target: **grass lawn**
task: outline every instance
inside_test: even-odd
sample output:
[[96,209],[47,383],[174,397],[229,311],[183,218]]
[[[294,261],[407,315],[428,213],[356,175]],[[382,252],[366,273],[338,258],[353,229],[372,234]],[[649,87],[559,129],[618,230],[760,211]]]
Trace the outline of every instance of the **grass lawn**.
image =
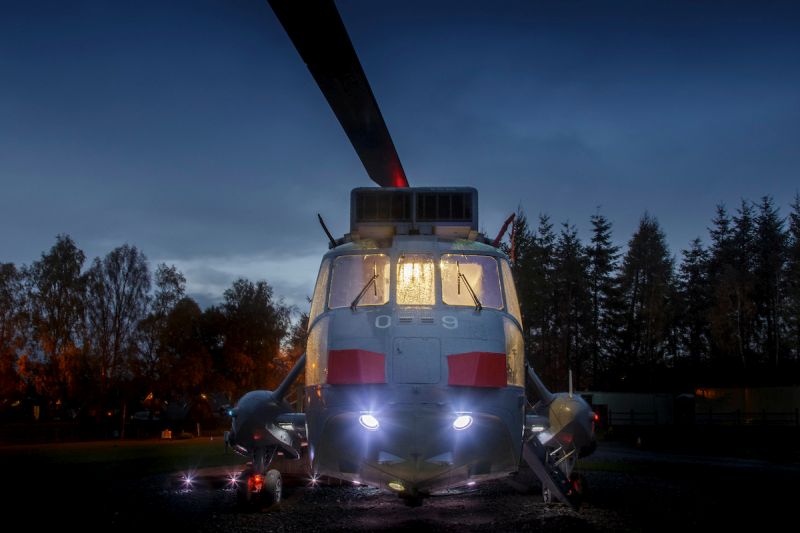
[[225,453],[222,437],[212,439],[204,438],[170,441],[155,440],[107,441],[35,445],[19,445],[0,447],[0,467],[5,473],[34,474],[79,475],[84,481],[93,481],[134,479],[157,474],[192,470],[205,467],[242,464],[246,460],[230,452]]

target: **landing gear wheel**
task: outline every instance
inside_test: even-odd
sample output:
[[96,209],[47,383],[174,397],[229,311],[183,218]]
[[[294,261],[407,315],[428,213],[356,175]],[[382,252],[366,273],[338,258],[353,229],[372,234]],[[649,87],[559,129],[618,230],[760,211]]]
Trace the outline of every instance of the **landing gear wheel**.
[[244,507],[252,506],[258,494],[251,490],[249,481],[252,474],[252,471],[246,471],[241,474],[238,482],[236,484],[237,503]]
[[263,491],[268,500],[268,504],[275,504],[280,502],[282,498],[282,480],[280,472],[276,469],[272,469],[267,472],[265,485]]
[[580,474],[574,473],[569,476],[570,483],[569,496],[576,499],[581,500],[586,494],[588,489],[588,485],[584,476]]

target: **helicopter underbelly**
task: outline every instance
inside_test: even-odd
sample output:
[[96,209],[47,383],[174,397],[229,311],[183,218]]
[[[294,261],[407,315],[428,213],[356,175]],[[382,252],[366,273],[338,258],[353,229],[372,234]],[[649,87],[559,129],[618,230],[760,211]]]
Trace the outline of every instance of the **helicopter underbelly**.
[[[487,479],[504,476],[518,469],[522,444],[524,391],[521,387],[481,388],[417,384],[413,385],[382,384],[378,385],[325,385],[306,388],[306,419],[313,472],[318,474],[411,493],[428,493]],[[364,413],[372,416],[377,428],[362,424],[359,419]],[[453,424],[459,416],[463,416],[461,423]]]

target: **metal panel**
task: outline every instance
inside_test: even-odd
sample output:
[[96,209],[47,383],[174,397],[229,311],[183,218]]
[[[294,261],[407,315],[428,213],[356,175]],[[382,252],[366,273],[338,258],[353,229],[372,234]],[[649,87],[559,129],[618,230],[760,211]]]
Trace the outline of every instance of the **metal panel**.
[[424,384],[439,383],[441,376],[441,353],[440,340],[436,338],[401,337],[394,340],[392,357],[393,379],[394,383]]

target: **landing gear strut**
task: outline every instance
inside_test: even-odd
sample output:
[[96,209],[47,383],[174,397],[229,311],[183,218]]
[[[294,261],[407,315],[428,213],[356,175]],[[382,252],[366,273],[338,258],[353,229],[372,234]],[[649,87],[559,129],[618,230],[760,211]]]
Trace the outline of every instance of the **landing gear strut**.
[[267,470],[276,452],[276,447],[260,447],[254,449],[252,467],[244,471],[237,486],[237,499],[240,504],[248,506],[257,504],[272,505],[281,501],[282,497],[282,480],[280,472],[276,469]]
[[542,498],[545,503],[549,503],[555,500],[563,502],[575,508],[579,507],[585,490],[585,479],[578,474],[572,473],[577,457],[575,448],[562,446],[552,447],[545,447],[535,437],[526,441],[523,448],[523,456],[542,484]]

